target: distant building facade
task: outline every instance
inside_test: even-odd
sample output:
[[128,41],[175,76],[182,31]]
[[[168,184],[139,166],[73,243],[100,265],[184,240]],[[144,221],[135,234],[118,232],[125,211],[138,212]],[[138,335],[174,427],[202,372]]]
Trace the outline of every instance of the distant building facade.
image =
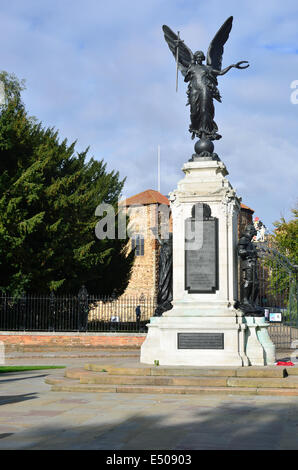
[[142,295],[154,297],[157,295],[158,279],[159,249],[159,243],[151,230],[157,230],[160,235],[164,219],[161,215],[164,209],[167,207],[170,215],[169,202],[168,198],[157,191],[150,189],[124,200],[122,205],[126,206],[130,220],[129,229],[130,227],[130,248],[135,250],[135,260],[130,281],[124,295]]

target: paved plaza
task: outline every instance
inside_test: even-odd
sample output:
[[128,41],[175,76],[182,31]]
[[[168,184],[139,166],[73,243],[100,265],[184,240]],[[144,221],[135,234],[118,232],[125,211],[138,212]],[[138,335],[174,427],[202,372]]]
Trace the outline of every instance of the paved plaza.
[[[173,395],[53,392],[45,382],[45,377],[49,375],[64,375],[64,369],[12,373],[0,375],[0,449],[34,449],[129,450],[150,450],[237,449],[298,449],[298,397],[235,396],[223,395]],[[10,357],[6,365],[43,364],[62,365],[78,367],[89,361],[82,357],[74,357],[69,354],[64,357],[49,357],[37,358],[31,353],[31,357],[17,358]],[[100,358],[100,363],[110,363],[117,360],[111,357]],[[129,363],[129,358],[122,358],[123,364]]]

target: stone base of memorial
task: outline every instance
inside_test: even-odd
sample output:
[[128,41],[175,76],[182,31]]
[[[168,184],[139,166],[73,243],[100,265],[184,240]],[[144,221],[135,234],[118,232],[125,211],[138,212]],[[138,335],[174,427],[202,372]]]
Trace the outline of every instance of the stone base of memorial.
[[148,326],[148,333],[147,338],[141,349],[141,362],[151,364],[158,360],[160,365],[211,366],[256,366],[273,365],[275,361],[275,347],[268,333],[268,324],[263,317],[240,317],[237,310],[224,311],[224,308],[219,312],[209,310],[204,312],[201,306],[193,304],[190,309],[189,305],[181,304],[180,308],[176,303],[175,310],[167,313],[162,317],[152,317]]
[[185,305],[181,307],[183,313],[179,315],[179,306],[175,305],[173,314],[178,316],[167,316],[151,318],[146,339],[141,348],[141,363],[153,364],[157,359],[160,365],[210,366],[235,366],[250,365],[244,351],[244,332],[245,326],[240,319],[236,319],[236,312],[229,312],[229,316],[223,316],[223,311],[210,317],[210,311],[202,312],[201,316],[197,315],[200,310],[199,305],[192,305],[195,312],[192,316]]
[[[159,365],[214,366],[248,366],[251,362],[246,353],[246,347],[251,352],[253,348],[248,329],[248,325],[243,313],[233,307],[238,300],[238,270],[237,266],[238,218],[240,202],[226,177],[228,173],[226,167],[221,161],[210,159],[195,159],[185,164],[182,169],[186,176],[178,183],[177,189],[170,194],[173,225],[173,309],[164,313],[162,317],[152,317],[149,324],[147,337],[141,348],[141,362],[149,364],[159,361]],[[259,354],[259,365],[266,365],[266,357],[263,353],[263,363]],[[267,346],[267,357],[273,357]]]
[[275,355],[275,346],[272,341],[269,335],[268,330],[269,323],[265,321],[265,317],[256,317],[250,316],[248,317],[244,317],[244,320],[247,326],[245,330],[245,350],[249,361],[249,365],[261,366],[264,365],[272,365],[276,362]]

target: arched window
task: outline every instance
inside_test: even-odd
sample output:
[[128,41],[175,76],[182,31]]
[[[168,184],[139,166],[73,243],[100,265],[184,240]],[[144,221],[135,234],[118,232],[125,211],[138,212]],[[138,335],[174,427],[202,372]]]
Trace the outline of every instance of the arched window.
[[144,239],[143,235],[137,234],[133,236],[131,240],[131,244],[132,250],[135,250],[135,255],[138,256],[144,256]]

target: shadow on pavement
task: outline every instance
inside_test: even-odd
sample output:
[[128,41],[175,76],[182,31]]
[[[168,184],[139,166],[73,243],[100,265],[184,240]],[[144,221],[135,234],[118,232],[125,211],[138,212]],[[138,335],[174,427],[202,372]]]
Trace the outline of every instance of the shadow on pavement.
[[[232,397],[223,398],[216,403],[209,403],[205,400],[203,405],[179,402],[179,398],[175,397],[178,403],[166,412],[163,407],[169,399],[158,396],[151,396],[152,402],[146,410],[135,410],[131,407],[131,418],[109,421],[109,414],[103,403],[100,407],[98,402],[94,402],[94,418],[88,419],[82,424],[74,424],[70,419],[69,415],[60,415],[57,423],[49,421],[42,426],[36,426],[1,440],[0,449],[76,450],[110,450],[114,452],[118,450],[206,450],[229,450],[244,449],[251,450],[298,449],[297,433],[298,419],[298,403],[266,402],[266,398],[258,402],[236,403]],[[160,400],[161,405],[152,412],[156,404],[156,400]],[[81,408],[83,414],[85,409]]]
[[[43,374],[41,375],[37,375],[22,377],[17,377],[9,379],[5,379],[3,381],[1,376],[0,380],[0,385],[3,383],[11,382],[16,381],[31,379],[38,378],[46,377],[50,374]],[[4,375],[7,377],[9,374],[11,377],[12,373],[6,373],[8,374],[2,374],[0,375],[3,376]],[[19,376],[19,371],[18,374]]]
[[39,398],[39,395],[36,393],[28,393],[26,394],[16,395],[4,396],[0,395],[0,405],[10,404],[30,400],[37,398]]

